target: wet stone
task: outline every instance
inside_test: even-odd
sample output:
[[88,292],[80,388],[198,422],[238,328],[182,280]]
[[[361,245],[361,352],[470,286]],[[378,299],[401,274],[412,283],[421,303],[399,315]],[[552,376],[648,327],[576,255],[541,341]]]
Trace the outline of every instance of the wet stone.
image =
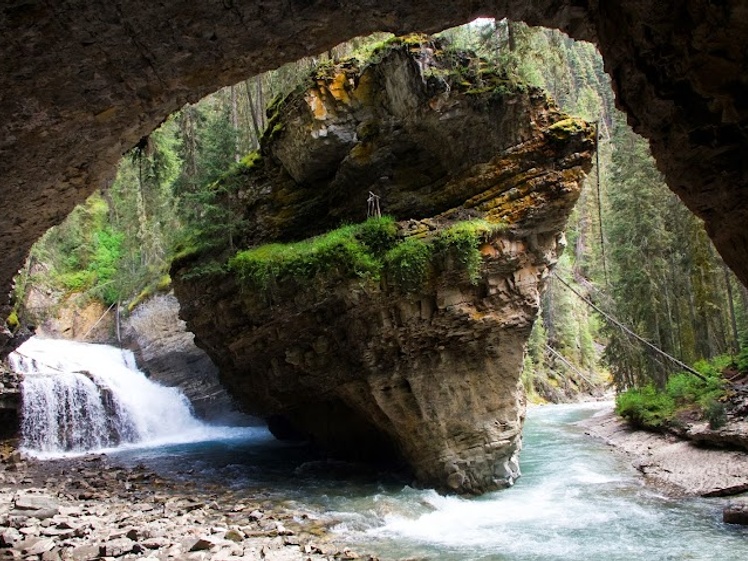
[[208,550],[215,544],[211,540],[204,538],[200,538],[191,542],[187,550],[191,552]]
[[733,501],[723,509],[723,521],[724,523],[748,526],[748,501]]

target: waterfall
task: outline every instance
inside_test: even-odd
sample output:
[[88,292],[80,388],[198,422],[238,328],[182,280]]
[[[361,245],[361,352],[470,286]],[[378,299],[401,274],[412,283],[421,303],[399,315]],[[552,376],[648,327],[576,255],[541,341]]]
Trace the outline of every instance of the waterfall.
[[132,353],[114,347],[61,340],[46,340],[33,337],[8,357],[11,367],[23,375],[21,436],[23,449],[33,455],[52,456],[70,453],[81,453],[125,445],[140,445],[178,440],[185,435],[197,433],[205,426],[193,416],[189,402],[178,389],[162,386],[149,380],[136,366]]

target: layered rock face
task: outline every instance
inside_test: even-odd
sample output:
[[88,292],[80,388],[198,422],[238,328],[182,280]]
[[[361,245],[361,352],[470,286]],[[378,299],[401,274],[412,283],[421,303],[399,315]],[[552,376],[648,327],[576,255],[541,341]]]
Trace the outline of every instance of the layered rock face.
[[[0,226],[0,313],[5,318],[12,276],[19,270],[32,243],[111,177],[119,156],[186,102],[280,64],[323,51],[344,40],[375,31],[389,31],[400,34],[416,30],[432,32],[483,16],[503,17],[561,29],[575,38],[597,43],[617,91],[617,101],[636,131],[651,140],[653,152],[670,186],[704,222],[721,255],[744,283],[748,282],[748,232],[742,227],[748,214],[745,165],[748,86],[744,79],[747,61],[748,14],[742,1],[670,0],[655,3],[643,0],[577,1],[563,0],[453,0],[437,3],[382,0],[351,3],[295,2],[198,3],[178,0],[162,3],[125,0],[115,3],[98,0],[87,2],[7,2],[0,10],[0,193],[7,209]],[[7,353],[13,346],[10,332],[0,332],[0,352]]]
[[0,439],[16,436],[19,426],[18,414],[21,404],[21,380],[19,375],[9,369],[4,365],[0,364]]
[[184,322],[178,316],[180,306],[172,293],[156,296],[138,306],[131,316],[124,322],[124,344],[134,352],[139,368],[148,374],[149,378],[166,386],[180,388],[192,405],[196,416],[206,421],[244,423],[248,420],[237,411],[231,399],[219,382],[217,368],[206,354],[193,343],[194,335],[187,330]]
[[[249,285],[238,270],[214,272],[231,254],[215,259],[216,249],[175,262],[172,276],[182,315],[198,342],[218,364],[224,385],[250,412],[266,417],[278,436],[308,436],[339,455],[367,459],[402,458],[421,482],[441,489],[477,493],[510,485],[517,476],[524,398],[519,383],[523,349],[538,311],[540,293],[562,246],[562,229],[577,198],[595,146],[592,127],[560,113],[540,90],[513,83],[470,57],[444,51],[427,37],[411,37],[382,49],[375,64],[342,63],[319,72],[307,87],[283,101],[263,142],[262,157],[225,180],[234,190],[228,206],[241,207],[247,228],[239,237],[245,245],[309,237],[344,221],[355,222],[364,218],[369,191],[379,195],[382,210],[398,219],[396,248],[418,239],[432,249],[442,243],[448,249],[431,253],[423,280],[411,286],[400,281],[388,253],[379,274],[362,274],[334,265],[307,278],[278,276],[263,288]],[[448,240],[464,220],[476,218],[489,221],[476,241],[481,250],[473,271],[464,264],[466,253],[450,249]]]

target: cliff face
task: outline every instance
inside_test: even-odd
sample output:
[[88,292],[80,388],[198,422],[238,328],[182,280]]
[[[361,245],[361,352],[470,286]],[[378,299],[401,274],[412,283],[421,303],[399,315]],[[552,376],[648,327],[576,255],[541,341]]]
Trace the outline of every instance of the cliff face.
[[[351,457],[376,458],[394,454],[409,463],[420,482],[443,489],[476,493],[509,485],[517,477],[525,399],[518,384],[523,348],[538,310],[540,293],[563,245],[562,229],[579,193],[594,148],[592,127],[559,113],[541,91],[512,82],[467,56],[447,53],[426,37],[414,37],[383,48],[374,64],[343,63],[319,72],[308,86],[278,104],[276,118],[263,141],[262,158],[248,158],[244,167],[224,181],[233,193],[226,201],[249,226],[234,238],[249,246],[270,241],[306,238],[345,221],[360,221],[365,214],[369,190],[380,196],[382,211],[397,218],[386,241],[355,228],[345,241],[316,241],[330,256],[326,264],[315,265],[315,249],[298,258],[296,274],[276,267],[271,247],[236,255],[225,268],[227,254],[216,260],[216,250],[186,257],[173,266],[172,277],[188,328],[220,368],[223,383],[248,411],[265,416],[278,436],[309,436],[334,452]],[[361,246],[373,255],[350,267],[341,254]],[[259,262],[271,264],[269,279],[252,268]],[[306,252],[298,243],[287,251]]]
[[179,319],[179,304],[172,293],[157,295],[138,306],[124,322],[124,345],[134,352],[138,365],[151,379],[166,386],[179,388],[189,400],[197,417],[207,421],[245,423],[249,420],[237,411],[231,398],[220,384],[218,377],[218,369],[204,352],[193,343],[194,335],[187,331],[184,321]]
[[10,438],[16,436],[19,426],[19,418],[18,413],[20,409],[21,399],[21,380],[19,375],[12,371],[4,364],[0,364],[0,439]]

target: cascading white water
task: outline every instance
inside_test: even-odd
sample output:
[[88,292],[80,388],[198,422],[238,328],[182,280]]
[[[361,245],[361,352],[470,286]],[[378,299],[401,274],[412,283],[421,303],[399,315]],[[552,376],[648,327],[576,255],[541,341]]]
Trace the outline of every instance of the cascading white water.
[[133,353],[105,345],[98,345],[62,340],[45,340],[34,337],[9,356],[11,367],[25,376],[22,385],[22,447],[29,453],[40,456],[52,456],[67,453],[80,453],[129,444],[144,444],[178,440],[187,433],[192,437],[205,426],[194,418],[188,400],[178,389],[161,386],[151,381],[136,368]]

